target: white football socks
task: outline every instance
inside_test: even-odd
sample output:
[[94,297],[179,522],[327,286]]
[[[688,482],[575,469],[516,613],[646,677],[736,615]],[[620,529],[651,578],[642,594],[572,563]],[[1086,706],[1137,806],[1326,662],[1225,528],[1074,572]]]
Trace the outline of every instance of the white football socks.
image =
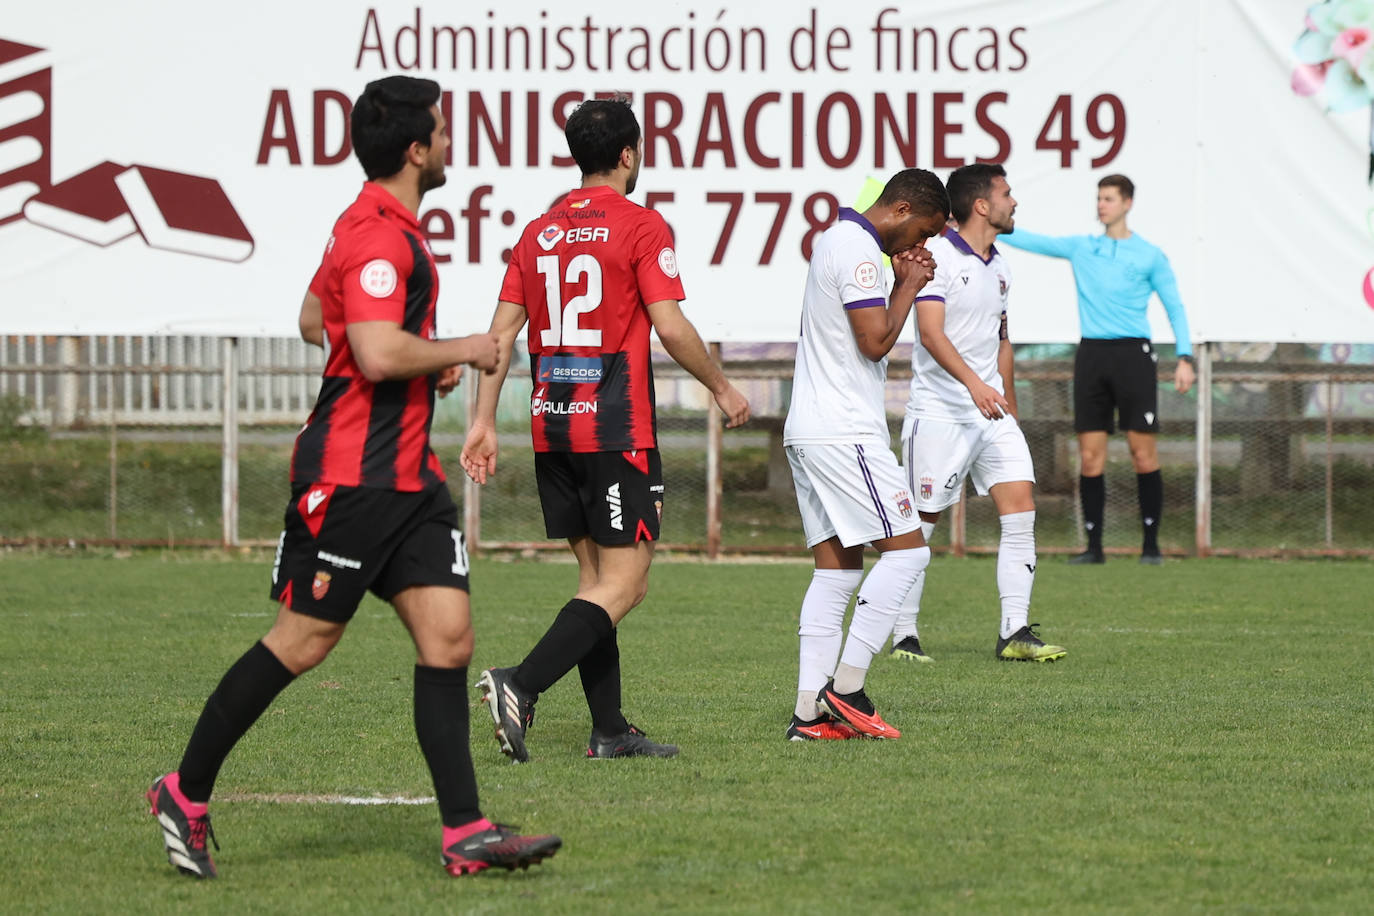
[[1000,636],[1005,639],[1026,625],[1036,565],[1036,554],[1034,532],[1035,510],[1000,516],[1001,532],[997,564],[997,579],[1001,600],[1001,615]]
[[815,702],[817,694],[834,673],[842,644],[843,620],[849,601],[863,578],[862,569],[816,569],[802,603],[798,633],[800,639],[798,689],[795,713],[801,720],[810,721],[819,715]]
[[835,679],[834,691],[843,694],[862,689],[872,659],[887,641],[902,603],[920,575],[929,564],[931,553],[928,547],[885,551],[863,581]]
[[[926,575],[923,568],[903,602],[894,625],[892,640],[894,645],[906,637],[918,637],[918,616]],[[922,520],[920,526],[924,538],[928,544],[936,523]]]

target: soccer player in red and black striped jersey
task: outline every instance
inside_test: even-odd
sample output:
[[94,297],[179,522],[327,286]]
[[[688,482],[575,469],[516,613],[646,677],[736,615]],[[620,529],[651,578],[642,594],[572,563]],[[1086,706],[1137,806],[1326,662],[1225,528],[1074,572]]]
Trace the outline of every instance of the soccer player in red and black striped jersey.
[[671,233],[660,215],[630,202],[643,152],[639,125],[625,99],[584,101],[569,118],[565,130],[570,152],[583,174],[582,184],[525,229],[512,253],[491,330],[499,339],[497,368],[479,383],[478,402],[461,457],[465,471],[480,484],[495,471],[498,449],[494,416],[516,337],[527,322],[533,389],[530,404],[538,486],[548,537],[567,538],[579,565],[579,588],[520,666],[487,670],[480,679],[503,752],[518,762],[529,759],[523,739],[537,696],[577,666],[593,721],[588,757],[673,756],[677,747],[653,742],[623,718],[616,626],[645,596],[664,495],[657,440],[649,341],[651,327],[671,356],[711,391],[731,428],[748,421],[749,404],[722,372],[679,307],[683,294]]
[[206,704],[177,769],[155,781],[147,796],[162,827],[169,861],[185,873],[204,878],[217,874],[206,847],[209,824],[207,806],[219,769],[236,742],[294,678],[322,662],[340,638],[367,590],[391,603],[415,642],[414,711],[416,733],[433,780],[443,827],[441,858],[451,875],[470,874],[491,866],[525,867],[557,852],[559,837],[518,835],[482,817],[469,747],[466,678],[473,647],[468,590],[468,562],[452,499],[428,439],[435,397],[455,387],[464,364],[490,370],[497,362],[497,340],[491,333],[444,340],[434,339],[438,273],[416,218],[422,194],[443,184],[449,138],[438,106],[440,87],[433,81],[395,75],[369,84],[351,112],[351,140],[369,181],[336,223],[300,311],[301,336],[326,350],[324,379],[315,409],[298,437],[291,467],[292,492],[273,570],[272,597],[281,604],[272,629],[229,669]]

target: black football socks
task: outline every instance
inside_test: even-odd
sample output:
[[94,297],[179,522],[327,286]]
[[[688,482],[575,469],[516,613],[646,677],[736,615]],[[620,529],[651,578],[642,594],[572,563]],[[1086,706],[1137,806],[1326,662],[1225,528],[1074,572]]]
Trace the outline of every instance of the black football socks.
[[1092,477],[1080,476],[1080,501],[1088,543],[1088,551],[1100,555],[1102,551],[1102,532],[1105,501],[1105,479],[1102,474]]
[[458,827],[480,819],[477,785],[469,746],[469,713],[467,687],[467,667],[439,668],[416,664],[414,674],[414,725],[419,744],[430,770],[443,826]]
[[513,680],[519,689],[533,695],[541,694],[559,680],[574,667],[606,637],[613,634],[614,627],[607,612],[600,606],[575,597],[563,607],[550,627],[513,674]]
[[208,700],[188,742],[179,769],[181,790],[190,801],[203,803],[209,800],[221,765],[236,743],[295,676],[259,640],[232,665]]
[[1159,554],[1158,535],[1163,504],[1163,491],[1161,471],[1157,469],[1151,472],[1137,475],[1138,498],[1143,532],[1142,553],[1150,555]]

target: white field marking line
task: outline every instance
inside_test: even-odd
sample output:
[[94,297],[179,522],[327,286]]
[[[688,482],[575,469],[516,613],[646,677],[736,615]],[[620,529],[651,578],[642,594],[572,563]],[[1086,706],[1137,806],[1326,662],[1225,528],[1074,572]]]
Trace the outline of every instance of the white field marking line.
[[339,795],[323,795],[276,793],[267,794],[259,793],[229,793],[216,796],[216,801],[233,802],[260,802],[280,804],[315,804],[361,806],[381,806],[392,805],[413,806],[433,804],[437,800],[433,797],[380,796],[362,797]]
[[1161,628],[1125,627],[1113,626],[1105,626],[1101,628],[1104,632],[1119,634],[1144,634],[1164,636],[1172,636],[1179,635],[1180,631],[1175,629]]

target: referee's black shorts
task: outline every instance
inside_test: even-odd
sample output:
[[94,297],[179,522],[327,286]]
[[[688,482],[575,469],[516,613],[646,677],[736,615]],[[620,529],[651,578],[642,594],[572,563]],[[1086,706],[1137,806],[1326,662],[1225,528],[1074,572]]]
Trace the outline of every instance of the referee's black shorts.
[[623,452],[570,453],[566,452],[537,452],[535,456],[536,480],[548,537],[561,539],[588,536],[599,545],[616,546],[659,540],[664,491],[661,458],[658,450],[654,448]]
[[1114,410],[1123,430],[1152,433],[1159,433],[1157,366],[1158,355],[1149,340],[1141,338],[1097,339],[1081,339],[1075,358],[1074,377],[1074,426],[1076,432],[1115,431]]

